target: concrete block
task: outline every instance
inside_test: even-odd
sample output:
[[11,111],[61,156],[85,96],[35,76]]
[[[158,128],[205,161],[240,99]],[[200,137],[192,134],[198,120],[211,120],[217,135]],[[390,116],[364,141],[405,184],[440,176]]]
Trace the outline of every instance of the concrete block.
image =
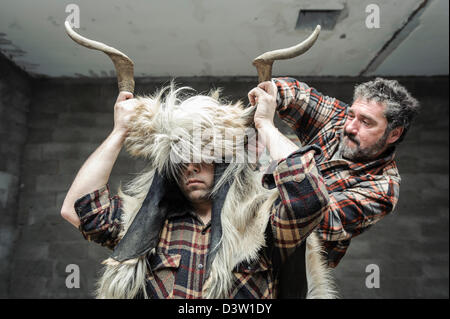
[[31,226],[29,225],[34,225],[38,224],[47,223],[51,225],[56,226],[61,223],[61,219],[60,210],[53,207],[52,209],[46,210],[31,211],[27,216],[26,225]]
[[55,114],[69,110],[69,107],[64,95],[62,91],[54,90],[52,93],[52,90],[34,90],[35,94],[32,101],[31,105],[31,109],[35,110],[39,110],[39,111],[44,113]]
[[20,187],[21,193],[27,196],[34,193],[36,189],[36,181],[37,177],[31,173],[30,173],[23,176],[22,177],[20,183]]
[[52,112],[45,112],[44,110],[34,107],[28,111],[29,124],[34,126],[37,123],[30,123],[33,122],[39,122],[43,120],[51,120],[53,121],[53,125],[55,125],[55,124],[60,112],[56,113],[56,114]]
[[[57,127],[64,128],[84,128],[97,127],[101,127],[98,122],[96,118],[101,116],[105,116],[105,113],[99,112],[69,112],[63,113],[58,114]],[[112,112],[110,116],[112,119]]]
[[28,135],[27,142],[28,143],[34,144],[41,143],[47,143],[52,141],[52,131],[48,129],[31,129]]
[[43,193],[50,192],[56,192],[66,190],[68,190],[76,174],[64,174],[62,175],[41,175],[37,176],[36,184],[35,188],[37,192]]
[[13,279],[17,279],[18,277],[33,278],[51,278],[53,275],[53,266],[54,262],[50,260],[40,260],[24,259],[15,259],[14,264]]
[[418,293],[416,298],[427,299],[448,299],[449,297],[448,278],[447,281],[447,285],[445,285],[445,279],[439,278],[425,278],[416,285],[420,288],[417,293]]
[[41,160],[43,159],[42,154],[42,145],[44,144],[35,143],[37,144],[27,144],[25,145],[24,154],[24,159],[27,160]]
[[52,141],[57,142],[63,142],[70,143],[74,141],[75,136],[78,143],[83,143],[87,142],[98,143],[98,145],[107,138],[110,132],[105,129],[101,128],[95,128],[97,127],[89,128],[83,127],[69,128],[63,127],[61,128],[57,128],[53,131],[52,136]]
[[49,278],[37,276],[29,276],[25,275],[15,272],[11,281],[10,286],[10,298],[16,298],[25,299],[34,298],[32,299],[41,298],[48,298],[49,293],[45,288],[49,279]]
[[14,122],[10,119],[6,119],[0,126],[0,135],[4,141],[4,143],[13,144],[13,143],[24,144],[25,141],[27,136],[27,127],[23,124],[16,123]]
[[423,265],[423,269],[425,277],[431,279],[440,280],[444,282],[449,279],[449,270],[448,263],[442,262],[441,263],[429,264],[427,264]]
[[59,171],[60,174],[67,174],[72,173],[76,175],[76,174],[82,166],[85,161],[86,161],[88,157],[84,158],[80,158],[74,159],[69,158],[65,159],[61,159],[58,161]]
[[58,116],[57,114],[51,113],[42,112],[41,110],[33,110],[30,114],[29,116],[30,120],[28,123],[28,127],[31,129],[51,129],[56,126]]
[[27,260],[34,261],[45,260],[49,258],[49,243],[34,243],[26,242],[28,243],[23,242],[19,242],[18,244],[17,242],[15,254],[17,256],[21,256],[25,257],[26,255]]
[[[14,242],[16,238],[17,233],[11,222],[7,224],[3,223],[0,227],[0,259],[3,260],[7,260],[12,257],[11,255],[13,252]],[[6,267],[8,263],[2,263],[2,265]]]
[[48,298],[55,299],[93,299],[92,293],[91,295],[90,291],[90,285],[86,278],[82,277],[80,279],[80,288],[67,288],[66,283],[66,277],[56,277],[58,278],[53,278],[47,281],[45,288],[48,294]]
[[8,112],[10,116],[11,121],[12,121],[25,127],[27,125],[27,121],[29,114],[29,112],[13,108],[14,109],[9,109]]
[[19,240],[22,241],[32,243],[46,243],[55,241],[59,237],[60,237],[59,233],[62,231],[60,225],[53,225],[45,223],[38,223],[31,225],[23,225],[19,228],[20,232]]
[[59,208],[61,208],[63,204],[65,198],[67,194],[67,192],[65,189],[64,191],[58,192],[55,195],[56,198],[54,204],[53,202],[54,207]]
[[60,223],[54,226],[55,231],[53,233],[54,239],[55,241],[64,242],[71,243],[69,242],[80,243],[86,241],[80,231],[68,222],[61,217],[61,219]]
[[23,164],[23,169],[27,171],[31,174],[38,175],[51,175],[55,174],[55,175],[59,173],[59,161],[55,160],[28,160],[28,159],[23,161],[22,166]]
[[11,195],[14,195],[13,194],[18,191],[16,190],[18,181],[18,177],[13,175],[9,173],[0,171],[0,207],[5,208],[10,200],[11,200]]
[[9,298],[9,277],[9,273],[5,272],[0,272],[0,297],[1,299],[5,299]]
[[79,242],[51,242],[49,250],[49,258],[57,260],[74,260],[70,263],[75,263],[75,261],[83,260],[88,258],[88,246],[89,242],[85,241]]
[[54,208],[54,203],[56,196],[57,195],[53,193],[43,194],[38,194],[34,193],[36,194],[21,194],[20,199],[20,203],[19,205],[20,209],[26,209],[35,210],[33,209],[47,210],[53,208]]
[[113,109],[112,107],[111,112],[100,112],[95,114],[94,116],[96,125],[100,127],[103,127],[108,129],[112,129],[114,125],[114,116]]
[[2,219],[2,223],[4,227],[9,227],[14,226],[15,220],[16,222],[17,213],[15,210],[11,210],[11,208],[15,208],[15,203],[11,204],[8,204],[6,208],[1,208],[0,206],[0,215]]
[[96,264],[100,265],[102,261],[106,259],[111,255],[113,251],[111,249],[107,248],[95,243],[89,242],[88,249],[87,248],[88,256],[89,260],[95,264]]
[[86,159],[90,154],[94,152],[99,145],[95,143],[43,143],[42,146],[42,158],[46,160],[59,159],[57,160],[78,159]]

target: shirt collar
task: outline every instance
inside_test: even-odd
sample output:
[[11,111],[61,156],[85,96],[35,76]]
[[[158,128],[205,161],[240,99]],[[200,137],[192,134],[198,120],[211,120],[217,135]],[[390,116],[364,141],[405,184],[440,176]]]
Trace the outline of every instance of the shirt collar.
[[[182,217],[188,215],[192,216],[194,218],[203,223],[198,215],[190,208],[183,207],[178,209],[172,210],[171,211],[167,213],[166,217],[167,219],[171,218]],[[210,226],[211,222],[209,222],[204,226]]]

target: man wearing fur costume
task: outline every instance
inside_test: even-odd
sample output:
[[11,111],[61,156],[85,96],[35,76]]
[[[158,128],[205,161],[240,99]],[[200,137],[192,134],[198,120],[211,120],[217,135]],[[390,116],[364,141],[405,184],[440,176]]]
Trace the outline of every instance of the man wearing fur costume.
[[[111,257],[104,261],[105,271],[98,283],[97,297],[104,298],[278,298],[280,290],[292,283],[302,293],[302,297],[334,297],[334,292],[318,241],[313,231],[321,221],[329,203],[328,193],[323,179],[316,167],[315,159],[321,152],[317,146],[298,147],[276,129],[273,123],[275,108],[276,88],[270,84],[250,91],[251,100],[258,103],[256,108],[245,108],[240,104],[226,104],[221,102],[217,95],[184,97],[185,90],[169,88],[152,97],[134,99],[132,93],[120,92],[114,110],[114,129],[104,142],[88,159],[81,168],[68,192],[61,211],[63,217],[80,230],[86,239],[114,249]],[[124,145],[130,154],[148,159],[150,164],[149,169],[140,175],[116,196],[112,196],[107,185],[110,173],[120,151]],[[260,140],[267,148],[273,161],[267,174],[258,173],[251,150],[252,137],[242,135],[254,126]],[[297,267],[299,276],[280,282],[280,274],[285,260],[299,254]],[[200,130],[200,135],[196,137],[196,128]]]

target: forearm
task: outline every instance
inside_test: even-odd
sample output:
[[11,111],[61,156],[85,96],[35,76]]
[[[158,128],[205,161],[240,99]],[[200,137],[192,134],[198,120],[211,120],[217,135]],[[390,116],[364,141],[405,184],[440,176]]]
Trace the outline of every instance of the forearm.
[[262,142],[267,148],[269,152],[270,156],[272,160],[280,160],[285,158],[295,151],[299,148],[296,144],[280,132],[272,123],[268,122],[258,127],[258,135]]
[[108,181],[113,167],[122,148],[125,137],[125,132],[115,130],[105,140],[90,156],[83,165],[77,174],[65,198],[61,211],[63,217],[76,227],[80,226],[80,222],[77,214],[74,209],[74,205],[75,201],[84,195],[93,191],[105,185]]

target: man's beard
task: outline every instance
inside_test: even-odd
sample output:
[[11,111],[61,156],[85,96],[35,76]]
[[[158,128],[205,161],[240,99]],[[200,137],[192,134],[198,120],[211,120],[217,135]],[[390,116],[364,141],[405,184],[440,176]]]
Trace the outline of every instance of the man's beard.
[[[369,161],[375,159],[381,150],[385,147],[387,139],[389,134],[389,130],[387,129],[382,137],[373,145],[369,147],[365,148],[360,148],[360,141],[355,137],[357,136],[347,133],[344,128],[343,135],[341,139],[339,148],[341,155],[344,159],[350,160],[354,162],[364,162]],[[347,144],[346,139],[351,141],[356,145],[352,147]]]

